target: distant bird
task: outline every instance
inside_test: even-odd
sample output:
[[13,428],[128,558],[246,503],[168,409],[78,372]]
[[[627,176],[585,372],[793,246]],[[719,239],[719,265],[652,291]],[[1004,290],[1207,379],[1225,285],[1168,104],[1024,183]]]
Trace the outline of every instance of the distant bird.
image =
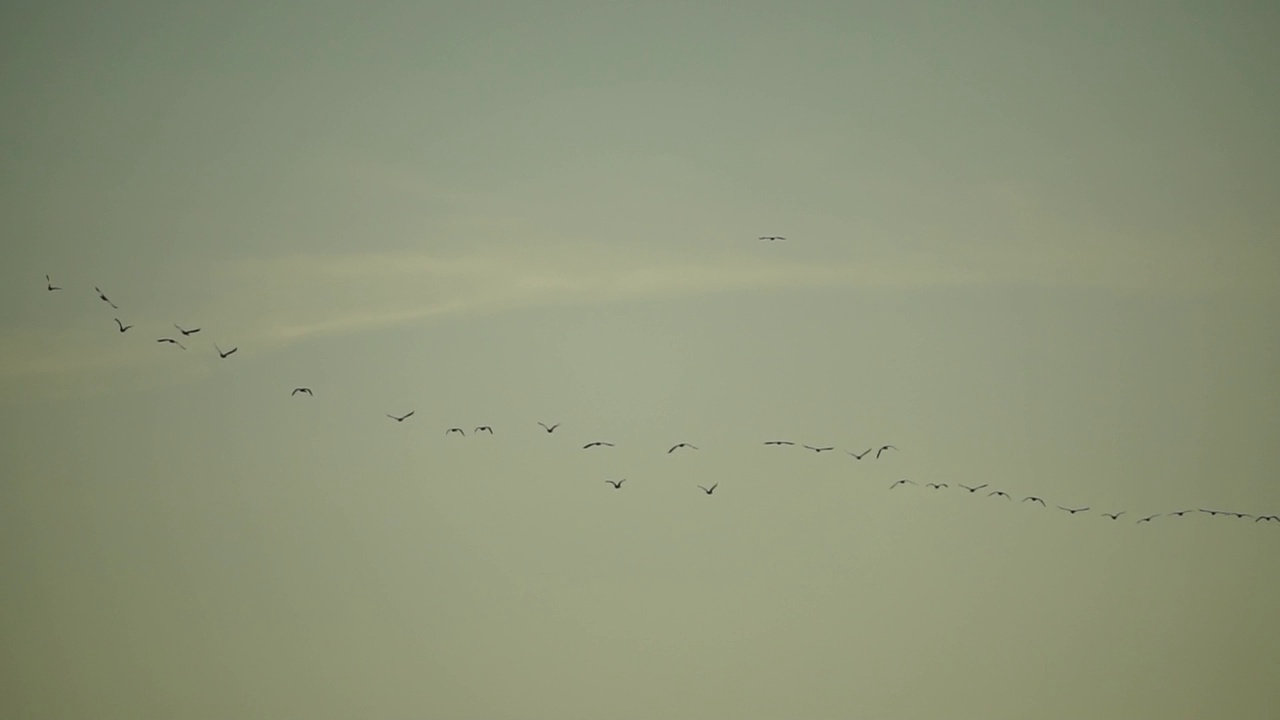
[[809,449],[817,453],[834,449],[833,447],[818,447],[803,445],[804,448]]
[[667,452],[667,454],[670,454],[676,450],[682,448],[688,448],[694,450],[698,450],[697,447],[685,442],[680,442],[670,448]]
[[925,486],[935,489],[940,489],[948,487],[948,485],[944,483],[929,483]]
[[552,433],[558,426],[559,428],[560,422],[553,425],[549,426],[539,421],[537,424],[541,426],[547,433]]
[[176,324],[173,326],[180,331],[184,336],[189,336],[196,333],[200,332],[201,328],[196,328],[189,330],[184,329]]
[[1255,522],[1268,521],[1272,521],[1280,523],[1280,516],[1274,515],[1259,515],[1255,520]]
[[1253,517],[1253,515],[1245,513],[1233,512],[1228,512],[1227,515],[1232,515],[1238,519],[1243,518],[1249,517]]
[[1087,507],[1074,509],[1061,506],[1056,506],[1060,509],[1068,512],[1072,515],[1082,512],[1086,511],[1091,508]]
[[1140,524],[1144,522],[1149,522],[1161,514],[1152,514],[1154,515],[1147,516],[1138,520],[1136,524]]
[[897,481],[890,486],[890,490],[901,484],[916,484],[912,481],[904,478]]
[[787,238],[780,236],[761,236],[758,240],[765,241],[781,241]]
[[415,411],[411,411],[404,415],[399,417],[388,414],[386,416],[398,422],[402,422],[409,417],[415,414]]
[[1121,515],[1125,514],[1125,511],[1120,511],[1122,512],[1111,514],[1113,513],[1102,513],[1103,516],[1112,519],[1113,521],[1117,519]]
[[453,427],[445,431],[445,435],[448,435],[452,433],[457,433],[461,435],[465,436],[465,433],[462,428],[458,427]]
[[854,453],[850,451],[845,452],[857,460],[861,460],[865,456],[872,451],[872,448],[868,448],[867,450],[860,454]]
[[111,302],[99,288],[95,286],[95,291],[97,292],[100,299],[105,302],[109,305],[114,309],[118,309],[118,306]]
[[1210,510],[1204,509],[1199,509],[1199,512],[1210,514],[1211,516],[1215,516],[1218,514],[1226,514],[1219,511]]
[[176,345],[181,348],[185,350],[185,346],[183,345],[175,339],[166,337],[167,338],[163,338],[157,339],[157,343],[168,343]]
[[896,446],[888,445],[884,445],[877,450],[876,455],[877,460],[883,451],[890,449],[897,450]]
[[626,480],[624,477],[623,479],[616,481],[606,479],[605,482],[613,485],[614,489],[616,490],[621,488],[621,486]]
[[959,484],[959,488],[960,487],[967,490],[971,493],[973,493],[984,488],[989,485],[984,483],[984,484],[975,487],[971,487],[963,484]]
[[791,441],[780,441],[776,440],[774,441],[767,441],[762,444],[767,445],[771,445],[780,446],[784,445],[793,446],[795,443]]
[[1030,501],[1037,502],[1044,506],[1045,504],[1042,498],[1035,496],[1028,496],[1023,499],[1022,502]]
[[291,396],[301,393],[305,393],[309,396],[314,396],[312,390],[308,387],[297,387],[292,390]]
[[221,351],[220,347],[215,343],[215,350],[219,353],[220,358],[225,359],[236,352],[238,351],[238,347],[234,347],[228,351],[225,352]]
[[1011,497],[1004,491],[997,490],[989,493],[988,496],[1004,496],[1007,500],[1011,500]]
[[129,329],[133,327],[133,325],[125,325],[117,318],[113,318],[117,324],[119,328],[119,332],[122,333],[126,332]]
[[53,285],[49,275],[46,274],[47,286],[47,291],[55,291],[60,290],[63,288]]
[[1184,510],[1170,513],[1169,515],[1181,517],[1195,510]]
[[491,426],[485,425],[477,426],[472,433],[487,432],[492,435],[493,433]]
[[598,446],[614,447],[614,444],[610,442],[599,441],[595,441],[584,445],[582,449],[587,449]]
[[713,484],[710,488],[706,488],[700,485],[697,486],[703,490],[706,494],[711,495],[718,486],[718,482],[717,484]]

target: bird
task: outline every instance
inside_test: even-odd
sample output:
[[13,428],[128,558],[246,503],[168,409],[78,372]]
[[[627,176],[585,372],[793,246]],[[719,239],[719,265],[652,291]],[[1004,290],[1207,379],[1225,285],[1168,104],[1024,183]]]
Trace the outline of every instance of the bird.
[[897,450],[896,446],[888,445],[884,445],[877,450],[876,455],[877,460],[883,451],[890,449]]
[[1229,512],[1225,514],[1236,516],[1237,519],[1248,517],[1253,517],[1251,514],[1235,512]]
[[1149,522],[1160,515],[1158,514],[1152,514],[1154,515],[1147,516],[1138,520],[1136,524],[1140,524],[1144,522]]
[[901,484],[916,484],[912,481],[904,478],[897,481],[890,486],[890,490]]
[[548,426],[540,421],[539,420],[537,424],[541,426],[547,433],[552,433],[558,426],[559,428],[560,423]]
[[761,236],[758,240],[765,241],[779,241],[784,240],[787,238],[780,236]]
[[704,491],[707,495],[711,495],[718,486],[718,483],[708,488],[698,485],[698,487]]
[[225,352],[221,351],[220,347],[215,343],[215,350],[219,353],[220,358],[225,359],[236,352],[238,351],[238,347],[234,347],[228,351]]
[[776,440],[774,441],[767,441],[762,444],[767,445],[771,445],[780,446],[784,445],[793,446],[795,443],[791,441],[786,441]]
[[1180,517],[1185,515],[1195,510],[1184,510],[1170,513],[1170,515]]
[[[1215,516],[1220,513],[1220,511],[1216,511],[1204,509],[1199,509],[1200,512],[1210,514],[1211,516]],[[1224,512],[1220,514],[1225,514]]]
[[1056,506],[1060,509],[1068,512],[1073,515],[1081,512],[1086,511],[1091,508],[1087,507],[1074,509],[1061,506]]
[[948,487],[948,485],[944,483],[929,483],[925,486],[935,489],[940,489]]
[[1121,515],[1125,514],[1125,510],[1117,513],[1102,513],[1103,516],[1112,519],[1113,521],[1117,519]]
[[997,490],[989,493],[988,496],[1004,496],[1007,500],[1011,500],[1010,496],[1004,491]]
[[610,442],[599,441],[595,441],[584,445],[582,449],[587,449],[598,446],[614,447],[614,444]]
[[832,450],[834,447],[818,447],[803,445],[804,448],[809,449],[817,453],[825,451]]
[[960,487],[967,490],[971,493],[973,493],[984,488],[989,485],[984,483],[983,485],[972,487],[963,484],[959,484]]
[[446,430],[445,435],[448,435],[455,432],[461,435],[465,436],[465,433],[462,428],[458,427],[453,427]]
[[393,415],[387,414],[387,418],[388,417],[398,422],[402,422],[410,416],[414,415],[415,411],[411,411],[403,416],[398,417]]
[[485,425],[477,426],[472,433],[487,432],[492,435],[493,433],[491,426]]
[[1274,515],[1259,515],[1255,520],[1255,522],[1268,521],[1272,521],[1280,523],[1280,516]]
[[47,286],[47,291],[55,291],[63,289],[58,286],[54,286],[49,275],[46,274]]
[[694,450],[698,450],[697,447],[685,442],[680,442],[670,448],[667,452],[667,454],[671,454],[673,452],[678,449],[687,447]]
[[621,488],[621,486],[626,480],[624,477],[623,479],[616,481],[606,479],[605,482],[613,485],[614,489],[616,490]]
[[185,350],[185,346],[180,343],[175,339],[166,337],[164,338],[157,339],[157,343],[168,343],[176,345],[181,348]]
[[872,448],[868,448],[867,450],[860,454],[851,452],[850,450],[845,452],[857,460],[860,460],[869,453],[871,452]]
[[189,330],[184,329],[176,324],[173,326],[180,331],[184,336],[189,336],[196,333],[200,332],[201,328],[196,328]]
[[97,292],[100,299],[105,302],[109,305],[114,309],[118,309],[118,306],[111,302],[99,288],[95,286],[95,291]]
[[292,390],[291,395],[292,396],[300,393],[304,393],[308,395],[313,397],[313,391],[308,387],[297,387]]
[[117,324],[119,328],[119,332],[122,333],[126,332],[129,329],[133,327],[133,325],[125,325],[117,318],[113,318]]
[[1030,501],[1037,502],[1044,506],[1045,504],[1042,498],[1035,496],[1028,496],[1023,499],[1022,502]]

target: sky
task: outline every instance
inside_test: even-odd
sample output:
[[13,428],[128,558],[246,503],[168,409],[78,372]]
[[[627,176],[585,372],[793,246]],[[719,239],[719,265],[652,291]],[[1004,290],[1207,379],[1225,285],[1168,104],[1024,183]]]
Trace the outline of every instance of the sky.
[[1268,3],[1152,2],[502,2],[54,2],[0,6],[0,591],[0,716],[18,719],[410,718],[679,720],[1272,718],[1280,696],[1279,523],[1198,511],[1280,514],[1280,202],[1279,9]]

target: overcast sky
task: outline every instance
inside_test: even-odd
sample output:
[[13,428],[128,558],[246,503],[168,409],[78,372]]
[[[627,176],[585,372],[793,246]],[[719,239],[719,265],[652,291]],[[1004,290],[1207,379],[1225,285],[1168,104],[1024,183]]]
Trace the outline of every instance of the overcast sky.
[[1280,202],[1280,11],[1265,2],[860,2],[200,1],[6,3],[0,16],[0,715],[25,719],[729,720],[1274,718],[1280,672],[1280,523],[1178,510],[1280,514]]

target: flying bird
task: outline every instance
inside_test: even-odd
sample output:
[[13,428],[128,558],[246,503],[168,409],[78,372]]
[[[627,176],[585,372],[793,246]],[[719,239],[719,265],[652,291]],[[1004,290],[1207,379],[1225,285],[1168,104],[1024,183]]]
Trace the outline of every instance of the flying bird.
[[455,432],[461,435],[465,436],[465,433],[462,428],[458,427],[453,427],[445,431],[445,436]]
[[1011,500],[1010,496],[1004,491],[997,490],[989,493],[988,496],[1004,496],[1007,500]]
[[877,460],[883,451],[890,449],[897,450],[896,446],[888,445],[884,445],[877,450],[876,455]]
[[1184,510],[1170,513],[1170,515],[1180,517],[1185,515],[1195,510]]
[[767,441],[762,444],[767,445],[772,445],[779,446],[786,445],[793,446],[795,443],[791,441],[780,441],[776,440],[774,441]]
[[587,449],[598,446],[614,447],[614,444],[610,442],[599,441],[595,441],[584,445],[582,449]]
[[973,493],[984,488],[989,485],[984,483],[983,485],[972,487],[963,484],[959,484],[960,487],[967,490],[971,493]]
[[1212,516],[1216,516],[1218,514],[1225,514],[1224,512],[1204,509],[1199,509],[1200,512],[1206,513]]
[[173,326],[180,331],[184,336],[189,336],[196,333],[200,332],[201,328],[196,328],[188,330],[184,329],[176,324]]
[[559,428],[560,422],[553,425],[549,426],[539,421],[537,424],[541,426],[547,433],[552,433],[558,426]]
[[1225,514],[1236,516],[1237,519],[1248,517],[1253,517],[1251,514],[1235,512],[1229,512]]
[[621,488],[621,486],[626,480],[624,477],[623,479],[616,481],[606,479],[605,482],[611,484],[614,488],[616,490]]
[[944,483],[927,483],[926,486],[935,489],[940,489],[948,487],[948,485]]
[[1103,516],[1115,520],[1121,515],[1125,514],[1125,511],[1122,511],[1118,513],[1102,513]]
[[869,453],[871,452],[872,448],[868,448],[867,450],[860,454],[854,453],[850,451],[845,452],[857,460],[860,460]]
[[904,478],[897,481],[890,486],[890,490],[901,484],[916,484],[912,481]]
[[697,447],[685,442],[680,442],[670,448],[667,452],[667,454],[670,454],[676,450],[682,448],[688,448],[694,450],[698,450]]
[[697,486],[703,490],[706,494],[711,495],[718,486],[718,482],[717,484],[713,484],[710,488],[706,488],[700,485]]
[[176,345],[181,348],[185,350],[185,346],[183,345],[175,339],[166,337],[167,338],[163,338],[157,339],[157,343],[168,343]]
[[393,415],[387,414],[387,418],[388,417],[398,422],[402,422],[409,417],[415,414],[415,411],[411,411],[403,416],[398,417]]
[[803,445],[804,448],[809,449],[817,453],[834,449],[833,447],[818,447]]
[[126,332],[129,329],[133,327],[133,325],[125,325],[117,318],[113,318],[117,324],[119,328],[119,332],[122,333]]
[[1035,496],[1028,496],[1023,499],[1022,502],[1030,501],[1037,502],[1044,506],[1045,504],[1042,498]]
[[1087,507],[1074,509],[1061,506],[1056,506],[1060,509],[1068,512],[1072,515],[1076,514],[1080,512],[1086,511],[1091,508]]
[[761,236],[758,240],[765,241],[781,241],[787,239],[782,236]]
[[47,286],[47,291],[55,291],[60,290],[63,288],[53,285],[50,276],[46,274]]
[[309,396],[314,396],[312,390],[308,387],[297,387],[292,390],[291,396],[301,393],[305,393]]
[[1154,515],[1147,516],[1138,520],[1136,524],[1140,524],[1144,522],[1149,522],[1160,515],[1158,514],[1152,514]]
[[477,426],[472,433],[487,432],[492,435],[493,433],[491,426],[485,425]]
[[118,309],[118,306],[111,302],[99,288],[95,286],[95,291],[97,292],[100,299],[105,302],[109,305],[114,309]]
[[1280,516],[1274,515],[1259,515],[1255,520],[1255,522],[1268,521],[1272,521],[1280,523]]
[[225,352],[221,351],[220,347],[215,343],[215,350],[219,353],[220,358],[224,359],[238,351],[238,347],[234,347],[228,351]]

